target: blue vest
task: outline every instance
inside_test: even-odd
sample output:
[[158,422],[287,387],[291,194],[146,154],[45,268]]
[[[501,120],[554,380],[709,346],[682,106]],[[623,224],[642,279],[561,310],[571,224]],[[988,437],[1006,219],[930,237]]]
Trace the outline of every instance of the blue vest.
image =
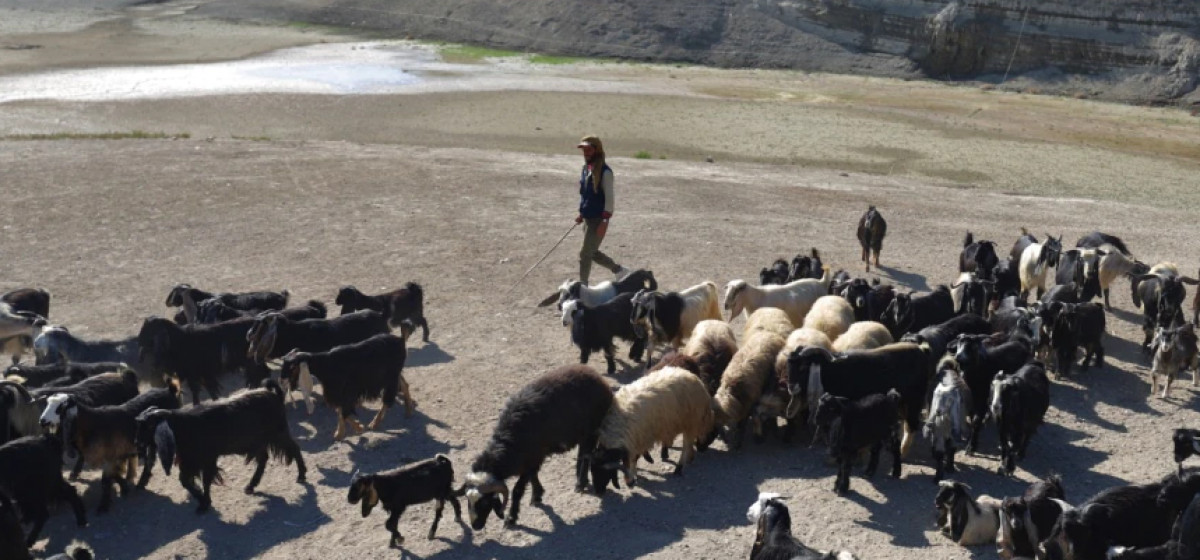
[[[594,190],[592,182],[590,179],[587,166],[584,165],[581,172],[580,185],[580,196],[579,213],[586,219],[596,219],[601,218],[604,211],[606,202],[604,192],[602,188]],[[606,163],[602,168],[601,173],[612,171]]]

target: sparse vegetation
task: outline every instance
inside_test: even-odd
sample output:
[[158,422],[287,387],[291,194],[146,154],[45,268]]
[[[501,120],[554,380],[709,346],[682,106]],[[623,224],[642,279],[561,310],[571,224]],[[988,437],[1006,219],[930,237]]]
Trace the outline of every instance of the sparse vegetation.
[[268,136],[246,136],[232,135],[231,138],[235,140],[239,140],[259,142],[267,142],[272,140],[272,138]]
[[515,51],[496,49],[478,46],[455,44],[444,44],[439,47],[439,52],[445,62],[458,63],[477,63],[489,58],[503,58],[521,56],[521,53]]
[[644,151],[639,151],[633,156],[637,159],[652,159],[653,157],[651,153],[643,150]]
[[137,139],[186,139],[191,137],[190,133],[177,133],[153,132],[138,130],[120,131],[93,133],[65,132],[34,134],[16,134],[0,137],[5,140],[24,141],[69,140],[114,140]]

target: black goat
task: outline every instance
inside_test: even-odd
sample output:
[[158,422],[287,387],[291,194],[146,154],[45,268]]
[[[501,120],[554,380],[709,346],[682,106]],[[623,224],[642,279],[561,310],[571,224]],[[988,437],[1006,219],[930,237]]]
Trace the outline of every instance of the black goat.
[[1000,511],[1000,535],[996,542],[1002,558],[1034,558],[1041,542],[1048,536],[1055,522],[1063,510],[1062,504],[1065,497],[1061,477],[1055,473],[1046,478],[1033,483],[1020,497],[1011,497],[1003,499]]
[[[199,502],[196,513],[202,513],[211,508],[210,487],[213,482],[222,483],[222,472],[217,463],[219,456],[240,455],[257,462],[257,467],[244,492],[251,495],[261,479],[269,457],[283,458],[287,464],[296,462],[298,469],[297,483],[304,484],[307,471],[300,449],[290,434],[283,398],[283,390],[274,380],[263,381],[263,388],[247,390],[228,398],[177,410],[149,409],[137,418],[136,446],[143,461],[153,463],[156,454],[165,473],[169,475],[173,463],[179,464],[179,481]],[[202,489],[195,486],[196,477],[202,478]]]
[[973,453],[978,449],[978,443],[987,414],[990,409],[988,399],[991,392],[991,384],[1000,371],[1014,372],[1027,363],[1032,357],[1032,341],[1023,337],[1016,337],[998,345],[989,347],[984,344],[990,337],[986,335],[962,335],[947,349],[955,354],[955,358],[962,370],[973,399],[972,405],[971,431],[967,451]]
[[[128,495],[137,465],[136,438],[136,419],[142,412],[152,407],[171,410],[180,408],[179,386],[173,382],[167,388],[153,389],[121,404],[93,407],[83,403],[81,398],[68,394],[57,394],[50,397],[41,418],[43,426],[57,427],[68,448],[68,455],[79,454],[86,464],[102,469],[101,487],[102,491],[98,512],[103,513],[110,509],[112,501],[112,484],[120,484],[122,496]],[[149,481],[151,463],[146,463],[137,484],[143,489]]]
[[393,328],[400,326],[402,321],[407,320],[413,324],[422,328],[423,342],[429,342],[429,327],[423,311],[423,289],[418,283],[408,282],[401,288],[373,296],[367,296],[353,286],[344,286],[340,288],[335,300],[335,304],[341,306],[341,314],[345,315],[361,310],[373,310],[381,313],[388,321],[389,326]]
[[607,364],[607,373],[612,376],[615,372],[615,350],[612,339],[618,338],[632,343],[629,353],[629,358],[640,364],[647,341],[647,333],[637,334],[631,319],[633,312],[633,294],[622,293],[605,303],[591,307],[577,300],[570,300],[563,305],[564,316],[570,315],[571,321],[571,341],[580,349],[580,362],[586,364],[592,352],[603,351]]
[[1015,470],[1017,461],[1024,458],[1029,442],[1036,430],[1042,423],[1050,402],[1049,384],[1043,364],[1035,362],[1026,364],[1012,374],[1008,374],[1003,371],[997,374],[991,388],[991,413],[997,424],[1000,444],[1001,473],[1011,476]]
[[161,317],[150,317],[144,321],[138,337],[139,358],[160,374],[172,373],[190,388],[193,404],[199,404],[202,385],[213,399],[220,397],[219,374],[240,370],[244,372],[247,386],[256,386],[270,374],[265,365],[255,363],[247,357],[248,347],[247,334],[256,319],[242,318],[210,325],[192,324],[181,326]]
[[823,275],[823,265],[818,248],[812,247],[809,255],[797,254],[791,261],[786,282],[782,283],[789,283],[798,280],[808,278],[820,279]]
[[847,551],[835,551],[823,552],[807,547],[792,535],[790,513],[779,494],[760,493],[758,499],[749,509],[747,513],[748,520],[756,525],[756,534],[749,560],[856,560],[855,556]]
[[25,542],[28,548],[38,540],[40,532],[49,516],[49,506],[62,501],[67,501],[73,509],[78,526],[83,527],[87,525],[86,513],[81,499],[76,491],[62,476],[63,463],[62,459],[63,447],[59,438],[48,435],[23,437],[0,446],[0,491],[10,496],[22,512],[24,520],[33,524]]
[[995,282],[993,292],[993,304],[998,306],[1000,301],[1006,297],[1015,296],[1019,297],[1021,290],[1021,286],[1018,267],[1019,261],[1004,259],[993,268],[992,278]]
[[291,293],[285,289],[279,292],[263,291],[257,291],[238,293],[213,293],[195,288],[188,284],[177,284],[169,292],[165,302],[167,307],[179,307],[184,314],[187,323],[195,323],[197,319],[198,304],[206,300],[215,299],[230,307],[243,310],[278,310],[286,307]]
[[[247,317],[254,317],[265,312],[274,311],[269,309],[259,309],[243,310],[232,307],[215,298],[201,302],[198,306],[196,324],[212,324]],[[294,321],[327,317],[327,309],[324,303],[317,300],[309,300],[304,307],[284,308],[278,312]]]
[[976,241],[972,233],[968,231],[963,241],[963,248],[960,254],[959,272],[974,272],[978,278],[985,280],[993,280],[993,274],[1000,261],[995,250],[995,242],[984,240]]
[[896,294],[894,299],[886,308],[880,322],[887,326],[894,339],[900,339],[905,333],[916,332],[926,327],[943,323],[955,316],[954,302],[948,286],[939,285],[931,293],[918,295],[913,292]]
[[[475,459],[464,484],[455,493],[467,496],[469,515],[473,529],[482,530],[493,511],[497,517],[502,517],[506,500],[511,502],[504,526],[511,527],[517,523],[520,502],[528,484],[533,485],[532,504],[540,504],[545,491],[537,474],[548,456],[579,447],[576,462],[576,490],[581,491],[588,486],[588,458],[596,445],[598,428],[613,402],[613,391],[596,371],[584,365],[559,367],[531,381],[508,400],[487,446]],[[510,499],[505,479],[518,476]]]
[[368,475],[355,473],[352,477],[348,497],[349,504],[362,502],[361,511],[365,519],[379,503],[389,515],[385,525],[391,535],[388,547],[397,547],[405,541],[398,529],[398,521],[408,506],[436,501],[434,520],[426,538],[432,540],[435,536],[445,503],[449,501],[453,507],[456,521],[461,521],[461,509],[453,488],[454,471],[450,459],[441,453],[434,458],[412,463],[399,468]]
[[115,362],[85,363],[71,363],[62,362],[53,364],[37,365],[12,365],[4,372],[7,377],[17,376],[24,380],[24,384],[26,388],[55,387],[75,384],[88,378],[101,374],[126,369],[127,365]]
[[1106,317],[1103,309],[1098,303],[1072,304],[1060,304],[1055,313],[1053,325],[1049,330],[1049,345],[1055,352],[1055,371],[1057,375],[1070,375],[1072,366],[1076,358],[1078,348],[1083,347],[1086,353],[1082,362],[1082,369],[1087,370],[1089,363],[1100,368],[1103,364],[1105,354],[1102,341],[1106,328]]
[[868,211],[859,219],[857,229],[857,237],[862,249],[862,255],[861,260],[866,264],[866,272],[870,271],[869,255],[873,253],[876,268],[879,268],[879,257],[887,230],[887,223],[874,206],[869,206]]
[[954,313],[958,315],[967,314],[973,314],[983,317],[988,317],[994,281],[983,279],[973,272],[965,272],[960,274],[956,282],[950,286],[952,299],[955,303]]
[[1102,248],[1106,245],[1110,245],[1126,256],[1133,256],[1127,248],[1125,244],[1119,237],[1103,233],[1098,231],[1094,231],[1081,237],[1076,244],[1076,248],[1098,249]]
[[880,452],[885,443],[893,458],[892,477],[897,478],[901,477],[901,444],[897,420],[901,407],[901,394],[892,388],[886,395],[876,393],[856,400],[835,396],[828,393],[822,395],[815,415],[815,424],[819,427],[827,427],[829,431],[829,452],[838,463],[838,472],[835,483],[835,492],[842,496],[849,491],[851,467],[863,449],[869,449],[870,457],[864,474],[868,478],[873,477],[878,466]]
[[[1042,546],[1042,552],[1048,560],[1104,560],[1110,547],[1154,547],[1166,543],[1170,537],[1172,523],[1193,497],[1187,494],[1187,488],[1194,495],[1197,481],[1194,476],[1182,481],[1173,473],[1160,481],[1143,485],[1131,485],[1114,487],[1102,491],[1078,507],[1065,507]],[[1168,491],[1168,486],[1179,486]]]
[[1180,428],[1174,431],[1172,440],[1174,460],[1177,462],[1179,475],[1183,476],[1183,468],[1182,463],[1188,458],[1194,455],[1200,454],[1200,430]]
[[1133,298],[1134,304],[1142,308],[1144,316],[1143,323],[1144,340],[1142,346],[1144,353],[1149,353],[1152,339],[1156,328],[1170,329],[1183,321],[1182,305],[1186,298],[1185,284],[1200,285],[1200,280],[1179,275],[1174,265],[1160,264],[1152,268],[1149,273],[1135,278]]
[[880,321],[885,311],[895,297],[895,288],[890,285],[871,285],[866,279],[859,278],[848,281],[838,292],[851,306],[854,311],[856,321]]
[[1108,560],[1200,560],[1200,494],[1192,498],[1191,502],[1178,519],[1175,524],[1170,541],[1160,546],[1142,549],[1119,547],[1112,547],[1108,553]]
[[404,339],[389,334],[379,334],[360,342],[338,346],[326,352],[292,352],[283,358],[280,375],[288,388],[301,387],[310,415],[313,410],[311,393],[313,376],[321,382],[324,401],[334,409],[338,419],[334,439],[339,441],[345,434],[345,425],[348,421],[359,434],[364,429],[356,417],[356,407],[364,400],[382,399],[379,411],[367,427],[375,430],[384,418],[388,409],[394,404],[399,389],[405,400],[406,417],[411,416],[415,403],[410,395],[408,383],[403,379],[402,372],[407,356]]
[[1074,283],[1079,303],[1090,301],[1102,293],[1099,272],[1100,259],[1107,253],[1101,250],[1087,249],[1082,250],[1075,249],[1062,252],[1056,272],[1055,283],[1061,285]]
[[788,282],[789,272],[789,267],[788,262],[782,259],[776,259],[770,267],[765,267],[759,272],[760,285],[780,285]]
[[267,360],[280,357],[294,350],[305,352],[325,352],[336,346],[358,342],[376,335],[390,332],[387,320],[383,314],[373,310],[362,310],[330,319],[312,319],[293,321],[278,313],[266,313],[255,318],[249,332],[244,336],[249,343],[246,355],[263,365]]
[[951,342],[963,334],[987,334],[993,331],[989,321],[980,316],[972,314],[960,315],[936,325],[926,327],[915,333],[906,334],[901,338],[901,342],[909,342],[928,345],[929,349],[928,353],[931,359],[928,370],[931,376],[935,371],[936,362],[942,358]]
[[48,326],[33,341],[37,365],[72,362],[87,363],[124,363],[134,370],[142,381],[156,387],[165,386],[161,374],[156,374],[149,365],[141,361],[137,335],[122,339],[109,339],[85,340],[72,335],[64,326]]

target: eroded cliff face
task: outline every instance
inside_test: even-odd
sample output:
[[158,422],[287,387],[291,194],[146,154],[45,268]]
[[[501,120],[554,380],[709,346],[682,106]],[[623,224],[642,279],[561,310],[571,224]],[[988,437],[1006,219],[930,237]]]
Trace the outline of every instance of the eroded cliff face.
[[735,66],[777,67],[891,76],[1000,81],[1007,71],[1017,84],[1037,83],[1044,90],[1137,102],[1169,102],[1195,99],[1200,71],[1200,0],[654,0],[583,1],[579,0],[278,0],[215,0],[223,12],[242,12],[248,17],[298,20],[376,30],[392,34],[560,54]]

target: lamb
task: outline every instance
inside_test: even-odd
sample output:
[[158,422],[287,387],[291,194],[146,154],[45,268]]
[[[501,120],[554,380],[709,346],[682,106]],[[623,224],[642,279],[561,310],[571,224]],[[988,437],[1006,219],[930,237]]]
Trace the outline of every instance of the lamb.
[[267,313],[257,317],[246,336],[249,343],[246,353],[258,363],[263,365],[268,360],[281,357],[293,350],[305,352],[325,352],[336,346],[358,342],[379,334],[384,334],[390,331],[387,320],[381,313],[371,310],[362,310],[330,319],[311,319],[293,322],[280,313]]
[[733,320],[745,310],[748,315],[762,307],[776,307],[786,312],[793,325],[802,324],[805,317],[817,299],[828,294],[831,279],[828,267],[824,267],[820,281],[809,278],[795,281],[782,286],[751,286],[743,280],[733,280],[726,285],[724,308],[730,312],[729,321]]
[[205,300],[216,299],[233,308],[247,310],[278,310],[286,307],[291,293],[285,289],[279,292],[259,291],[240,293],[212,293],[195,288],[188,284],[182,283],[173,287],[168,294],[165,303],[166,307],[181,308],[187,323],[195,323],[197,319],[198,305]]
[[368,309],[380,312],[388,321],[388,325],[394,329],[406,320],[422,328],[423,342],[429,343],[429,327],[423,312],[423,289],[418,283],[408,282],[401,288],[373,296],[367,296],[353,286],[345,286],[339,289],[334,303],[341,306],[341,314],[345,315],[361,310]]
[[[170,410],[151,408],[137,417],[136,444],[140,458],[151,464],[157,454],[165,473],[169,475],[173,464],[179,464],[179,481],[199,503],[196,512],[203,513],[211,508],[210,486],[214,482],[223,483],[222,471],[217,464],[219,456],[240,455],[257,462],[257,467],[245,490],[246,494],[252,494],[261,480],[269,456],[281,457],[289,464],[294,461],[298,469],[297,483],[304,484],[307,470],[299,447],[289,433],[282,389],[276,381],[266,379],[262,388],[247,390],[224,399],[212,401],[186,409]],[[197,477],[202,478],[202,490],[194,484]]]
[[1061,513],[1065,497],[1061,479],[1058,475],[1053,474],[1048,477],[1033,483],[1020,497],[1010,497],[1003,500],[1000,512],[1000,533],[997,539],[998,553],[1003,560],[1026,559],[1034,559],[1043,537],[1048,536],[1055,522]]
[[385,525],[391,535],[388,547],[396,547],[404,543],[404,537],[398,532],[398,520],[407,507],[436,500],[434,520],[426,539],[434,539],[446,500],[450,502],[454,509],[456,521],[461,522],[461,509],[453,488],[454,473],[450,459],[441,453],[432,458],[408,464],[398,468],[364,476],[356,471],[352,477],[348,497],[349,504],[361,503],[362,517],[367,517],[376,505],[381,504],[388,515]]
[[873,321],[860,321],[851,324],[844,334],[837,337],[829,348],[834,352],[842,353],[852,350],[868,350],[894,343],[893,337],[884,324]]
[[799,542],[792,534],[790,514],[780,495],[771,493],[760,493],[758,499],[749,509],[747,513],[748,520],[757,526],[755,541],[751,551],[750,560],[858,560],[853,554],[845,550],[824,552],[812,549]]
[[321,382],[324,400],[333,408],[338,419],[333,438],[340,441],[345,435],[345,425],[348,421],[359,434],[363,428],[356,418],[356,408],[362,401],[380,399],[383,404],[367,428],[373,430],[377,428],[394,402],[399,391],[405,399],[406,417],[410,417],[415,406],[402,372],[407,356],[404,339],[389,334],[379,334],[360,342],[335,347],[327,352],[292,352],[283,358],[280,376],[287,388],[298,387],[302,390],[309,414],[314,411],[311,394],[313,376]]
[[[533,380],[510,398],[501,413],[491,438],[486,447],[475,459],[465,483],[456,491],[456,495],[466,495],[471,526],[475,530],[483,529],[490,515],[502,516],[506,500],[511,502],[505,522],[506,527],[513,527],[518,520],[519,506],[527,485],[533,485],[532,503],[540,505],[545,491],[537,474],[548,456],[578,447],[576,462],[576,491],[587,487],[588,460],[596,444],[601,423],[613,403],[613,392],[605,381],[595,370],[583,365],[570,365],[553,370]],[[506,479],[514,476],[518,477],[510,499]]]
[[733,429],[727,441],[735,448],[740,447],[742,433],[755,405],[769,382],[774,379],[776,357],[785,345],[785,339],[772,333],[759,332],[748,338],[734,355],[729,365],[722,376],[721,384],[714,398],[716,409],[716,423]]
[[703,383],[694,375],[683,369],[669,367],[649,374],[623,387],[615,394],[613,404],[600,425],[597,445],[590,459],[593,486],[597,495],[603,495],[610,480],[618,489],[617,472],[623,470],[626,483],[631,487],[637,484],[637,460],[657,442],[666,450],[678,436],[682,436],[681,456],[673,473],[680,476],[685,465],[692,461],[695,448],[706,449],[705,437],[713,431],[713,414],[712,399]]
[[589,286],[579,281],[569,280],[562,283],[557,290],[539,303],[540,308],[557,302],[558,308],[569,299],[579,300],[590,306],[600,305],[621,293],[635,293],[642,290],[655,291],[659,288],[651,270],[638,269],[615,281],[606,281],[594,286]]
[[854,311],[850,304],[842,297],[834,295],[827,295],[819,298],[815,301],[804,319],[803,325],[824,332],[831,340],[835,340],[845,332],[855,321]]
[[769,332],[785,338],[796,328],[783,311],[772,307],[763,307],[752,313],[747,319],[743,332],[743,339],[749,338],[754,332]]
[[113,362],[126,364],[135,371],[141,381],[155,387],[165,386],[161,375],[156,375],[151,366],[141,361],[137,336],[113,340],[109,339],[85,340],[72,335],[65,326],[45,326],[34,341],[35,363],[39,365],[68,362],[90,363]]
[[638,336],[649,338],[651,353],[655,345],[662,342],[669,344],[672,348],[679,348],[691,335],[696,325],[705,319],[722,320],[718,299],[716,285],[711,282],[705,282],[678,292],[661,293],[649,290],[640,290],[633,297],[633,313],[630,319]]
[[23,380],[23,385],[28,388],[50,387],[72,385],[91,377],[104,373],[128,369],[127,364],[112,362],[88,363],[59,363],[40,365],[12,365],[5,372],[5,376],[11,379],[15,376]]
[[73,509],[78,527],[85,527],[87,523],[85,508],[77,491],[62,477],[62,460],[63,446],[58,438],[48,435],[39,435],[20,438],[0,446],[0,493],[9,495],[23,513],[24,520],[32,521],[33,525],[25,541],[26,547],[32,547],[49,516],[49,506],[62,501],[68,502]]
[[969,416],[972,402],[970,391],[952,357],[942,357],[937,367],[940,380],[934,389],[923,433],[924,437],[931,445],[936,472],[934,478],[935,483],[941,481],[947,473],[955,473],[954,458],[956,451],[955,442],[961,439],[966,432],[966,423]]
[[640,363],[646,344],[646,337],[638,335],[630,318],[633,313],[633,294],[623,293],[604,303],[593,307],[588,306],[577,300],[569,300],[563,304],[564,324],[567,322],[566,317],[570,316],[571,340],[580,351],[580,362],[586,364],[591,353],[603,350],[606,361],[608,375],[613,375],[616,371],[614,338],[619,338],[632,343],[629,353],[629,358]]
[[[119,484],[123,495],[128,495],[133,476],[137,466],[136,439],[136,419],[144,411],[152,407],[171,410],[180,408],[179,386],[176,381],[164,388],[148,391],[121,404],[93,407],[83,403],[79,396],[61,393],[49,397],[45,410],[41,416],[42,425],[58,429],[64,441],[68,443],[68,454],[80,453],[86,464],[102,469],[101,487],[102,491],[98,512],[103,513],[110,509],[112,501],[112,484]],[[144,488],[150,479],[150,463],[146,463],[138,483],[138,488]]]
[[992,543],[996,541],[1000,526],[1001,501],[986,495],[981,495],[976,499],[972,499],[968,493],[970,486],[951,480],[943,480],[939,483],[939,490],[935,498],[935,507],[938,511],[938,525],[942,533],[961,546],[973,546]]
[[840,497],[849,491],[851,467],[863,449],[869,449],[870,457],[864,474],[868,478],[873,477],[877,468],[881,449],[885,443],[893,460],[892,477],[898,479],[901,475],[901,445],[897,419],[900,415],[901,395],[894,388],[885,395],[876,393],[857,400],[853,400],[825,393],[821,397],[814,416],[815,425],[829,429],[829,455],[838,461],[838,472],[835,484],[835,491]]
[[238,370],[244,371],[247,386],[255,386],[268,376],[269,372],[265,365],[255,363],[246,356],[250,346],[246,335],[257,319],[243,318],[210,325],[192,324],[181,326],[162,317],[149,317],[144,321],[138,336],[139,360],[147,364],[154,372],[175,374],[190,389],[193,404],[199,404],[202,384],[213,399],[220,397],[219,375]]

